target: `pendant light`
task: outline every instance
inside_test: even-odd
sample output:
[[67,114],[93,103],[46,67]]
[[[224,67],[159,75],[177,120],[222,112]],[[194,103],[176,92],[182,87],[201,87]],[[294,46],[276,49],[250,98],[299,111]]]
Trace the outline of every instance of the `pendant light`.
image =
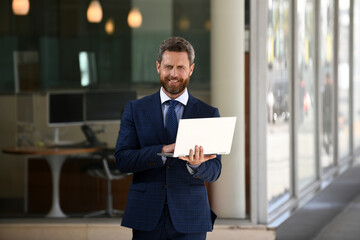
[[30,9],[30,4],[29,0],[13,0],[12,3],[12,9],[14,14],[17,15],[27,15]]
[[111,18],[110,18],[106,21],[105,26],[105,32],[109,35],[113,35],[115,30],[115,24],[113,19]]
[[134,28],[139,28],[142,24],[142,15],[139,9],[135,7],[131,8],[130,12],[129,12],[127,20],[129,27]]
[[91,0],[91,1],[87,10],[87,20],[91,23],[97,23],[101,22],[103,15],[103,11],[100,2],[97,0]]

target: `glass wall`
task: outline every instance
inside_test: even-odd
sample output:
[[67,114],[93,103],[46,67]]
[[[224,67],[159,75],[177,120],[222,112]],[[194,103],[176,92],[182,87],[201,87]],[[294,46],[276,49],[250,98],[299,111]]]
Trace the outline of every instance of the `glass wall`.
[[[158,83],[159,79],[155,66],[155,61],[154,56],[157,56],[158,45],[172,34],[173,10],[173,1],[163,0],[153,0],[149,1],[131,0],[133,10],[134,9],[138,9],[142,16],[143,20],[142,26],[138,28],[132,28],[131,31],[132,39],[131,37],[132,75],[132,82],[137,83]],[[151,21],[147,20],[151,19]]]
[[[278,0],[269,0],[265,2],[269,14],[265,20],[267,29],[266,35],[259,33],[259,39],[267,39],[267,48],[266,81],[261,82],[260,88],[266,90],[266,96],[258,97],[267,105],[265,125],[267,137],[261,144],[260,149],[266,148],[266,179],[266,200],[268,215],[266,221],[275,222],[278,216],[283,213],[284,208],[291,209],[307,198],[306,194],[318,191],[319,187],[330,182],[337,177],[338,172],[353,166],[344,160],[354,161],[358,156],[352,154],[352,145],[355,149],[354,153],[359,153],[360,147],[360,0],[298,0],[294,1]],[[253,60],[257,63],[258,59]]]
[[353,12],[354,10],[353,31],[353,38],[354,36],[353,45],[353,101],[353,113],[354,143],[354,148],[360,148],[360,66],[360,30],[359,32],[360,26],[360,0],[354,0],[354,5]]
[[[132,0],[132,7],[140,10],[143,17],[143,22],[142,27],[131,29],[132,65],[132,83],[149,83],[158,84],[159,81],[155,66],[156,58],[159,44],[171,35],[184,37],[193,44],[196,53],[195,61],[196,67],[191,79],[190,83],[195,86],[208,89],[209,88],[210,74],[209,68],[210,62],[210,0],[199,0],[195,1],[185,0],[154,0],[148,1],[136,0]],[[196,11],[201,8],[203,11]]]
[[340,0],[339,3],[339,19],[338,17],[339,26],[338,37],[339,35],[338,54],[338,98],[338,154],[340,159],[350,153],[350,107],[350,93],[349,89],[350,81],[350,76],[349,63],[350,57],[349,53],[350,35],[349,29],[350,31],[350,0]]
[[[209,89],[210,73],[210,0],[200,0],[195,2],[188,0],[156,0],[142,1],[138,0],[120,1],[104,0],[100,1],[103,16],[100,22],[91,22],[87,17],[87,10],[89,6],[89,0],[76,0],[72,1],[30,1],[30,12],[24,16],[16,15],[12,12],[11,1],[0,1],[0,73],[2,77],[0,84],[0,92],[15,92],[17,85],[20,91],[34,91],[52,89],[65,89],[98,88],[105,89],[142,87],[146,86],[154,87],[159,85],[155,62],[158,48],[161,42],[172,35],[185,37],[193,44],[196,51],[196,68],[192,77],[191,88]],[[134,12],[143,19],[139,26],[129,27],[128,18]],[[28,61],[28,54],[39,56]],[[23,58],[16,58],[12,56],[26,56]],[[86,77],[91,73],[91,79]]]
[[290,186],[290,127],[291,105],[291,94],[290,90],[291,80],[291,17],[291,0],[269,0],[268,3],[269,8],[268,12],[269,16],[268,23],[268,70],[267,93],[267,117],[268,121],[267,128],[267,164],[268,162],[267,177],[268,201],[270,209],[280,203],[288,199],[291,191]]
[[[335,159],[341,159],[350,154],[350,105],[351,101],[350,94],[350,0],[343,1],[325,0],[296,0],[296,14],[292,14],[292,1],[280,0],[268,0],[268,36],[267,96],[267,138],[266,142],[267,152],[267,199],[270,212],[293,196],[295,188],[301,191],[316,181],[318,172],[317,165],[321,166],[323,172],[328,173],[329,169],[336,166]],[[360,100],[360,70],[354,67],[354,125],[355,145],[360,146]],[[354,66],[360,65],[360,45],[360,35],[354,30],[355,37],[354,44]],[[354,29],[359,28],[360,16],[360,1],[356,1],[354,14],[356,18]],[[297,178],[292,182],[292,172]],[[335,136],[338,136],[338,143],[334,142]],[[292,34],[297,38],[292,41]],[[316,159],[319,153],[320,159]],[[339,3],[337,7],[334,2]],[[293,20],[296,24],[292,25]]]
[[298,90],[298,103],[296,107],[296,115],[298,134],[296,135],[297,139],[297,152],[299,189],[301,189],[310,183],[315,180],[316,175],[315,148],[315,125],[316,121],[315,102],[316,98],[315,91],[315,39],[315,0],[297,0],[297,7],[297,70],[295,82],[295,89]]
[[320,51],[319,55],[320,60],[319,67],[319,91],[320,89],[319,99],[320,113],[319,111],[320,129],[319,128],[320,136],[320,147],[321,165],[325,171],[334,164],[334,158],[333,154],[334,148],[334,130],[333,132],[334,124],[334,58],[333,54],[334,48],[334,4],[333,0],[321,0],[320,3],[319,49]]

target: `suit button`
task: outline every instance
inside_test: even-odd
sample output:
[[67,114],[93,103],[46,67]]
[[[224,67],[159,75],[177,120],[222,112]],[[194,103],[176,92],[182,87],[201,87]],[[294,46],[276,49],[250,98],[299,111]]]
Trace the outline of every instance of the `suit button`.
[[167,168],[171,168],[171,166],[169,165],[167,165]]
[[166,189],[167,187],[166,183],[165,185],[164,183],[163,188]]

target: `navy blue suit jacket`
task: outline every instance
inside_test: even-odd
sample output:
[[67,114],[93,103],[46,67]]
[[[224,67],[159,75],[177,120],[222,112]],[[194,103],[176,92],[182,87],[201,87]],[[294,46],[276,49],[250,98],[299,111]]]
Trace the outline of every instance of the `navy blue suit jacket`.
[[[163,121],[160,97],[160,92],[128,103],[125,108],[121,122],[115,155],[117,167],[123,173],[133,173],[133,178],[131,183],[126,207],[122,222],[123,226],[139,230],[148,231],[153,230],[158,222],[164,206],[166,199],[174,226],[179,232],[187,233],[212,231],[216,215],[210,210],[205,183],[216,181],[221,174],[221,156],[203,163],[202,163],[194,175],[190,174],[186,166],[186,162],[177,158],[168,158],[164,165],[161,157],[157,155],[166,143],[167,139]],[[189,99],[184,111],[182,118],[196,118],[219,117],[219,110],[212,107],[195,98],[189,94]]]

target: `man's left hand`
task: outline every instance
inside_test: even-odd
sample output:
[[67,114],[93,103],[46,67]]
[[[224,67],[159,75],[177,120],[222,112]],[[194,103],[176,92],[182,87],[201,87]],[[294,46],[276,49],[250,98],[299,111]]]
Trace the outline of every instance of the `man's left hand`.
[[190,149],[188,157],[179,157],[179,159],[186,161],[191,165],[198,165],[209,160],[216,158],[216,155],[204,155],[204,150],[202,146],[200,146],[200,147],[196,145],[195,148],[195,153],[193,149]]

